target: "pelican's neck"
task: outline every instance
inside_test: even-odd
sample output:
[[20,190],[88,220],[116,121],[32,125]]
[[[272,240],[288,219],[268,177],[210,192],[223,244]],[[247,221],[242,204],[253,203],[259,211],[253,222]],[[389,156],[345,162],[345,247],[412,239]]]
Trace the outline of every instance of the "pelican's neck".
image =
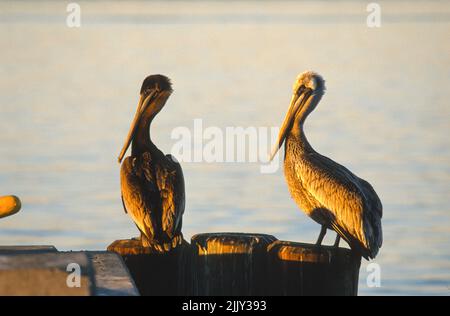
[[156,147],[151,140],[150,134],[150,130],[151,124],[153,120],[157,113],[145,113],[143,117],[141,118],[137,127],[136,133],[132,143],[132,156],[136,156],[145,152],[150,152],[155,151]]
[[302,152],[309,152],[314,151],[312,147],[308,141],[305,133],[304,132],[303,123],[295,122],[294,122],[293,126],[288,136],[288,141],[293,141],[296,143],[296,147]]
[[300,109],[296,115],[289,135],[294,138],[298,145],[299,149],[303,152],[315,152],[311,145],[310,145],[304,132],[304,124],[306,120],[309,115],[315,108],[320,101],[323,95],[323,89],[322,91],[316,92],[309,99]]
[[308,141],[304,131],[304,124],[306,119],[313,109],[312,102],[309,102],[305,107],[301,109],[295,117],[289,136],[294,139],[298,146],[297,147],[303,152],[310,152],[314,150]]

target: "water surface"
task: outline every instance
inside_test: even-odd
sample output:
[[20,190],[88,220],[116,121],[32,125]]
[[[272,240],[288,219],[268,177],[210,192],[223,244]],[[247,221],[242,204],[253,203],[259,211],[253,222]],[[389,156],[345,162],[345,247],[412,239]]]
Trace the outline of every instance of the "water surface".
[[[155,120],[152,131],[154,140],[163,151],[169,152],[174,142],[169,136],[174,127],[185,126],[193,130],[193,119],[202,118],[204,127],[251,126],[279,126],[289,103],[292,83],[298,73],[308,69],[316,70],[326,78],[327,92],[320,105],[307,121],[306,134],[316,150],[336,160],[372,183],[384,203],[384,245],[375,261],[381,268],[381,288],[369,288],[366,284],[366,261],[361,268],[359,293],[365,295],[390,294],[450,295],[450,158],[449,99],[450,57],[449,52],[450,10],[448,2],[422,2],[396,1],[382,2],[382,27],[367,28],[365,2],[256,2],[232,3],[199,1],[162,3],[161,2],[82,2],[82,27],[78,29],[65,26],[66,8],[62,2],[0,2],[0,160],[0,194],[16,194],[23,199],[23,211],[0,222],[0,244],[53,244],[59,249],[103,249],[114,240],[137,235],[135,227],[123,211],[120,199],[118,155],[136,107],[141,80],[149,73],[163,73],[172,78],[175,90],[166,107]],[[214,164],[183,163],[187,196],[183,230],[187,238],[198,232],[233,231],[270,233],[281,239],[314,242],[321,228],[301,212],[290,198],[281,169],[273,174],[261,174],[257,163]],[[332,243],[335,235],[330,231],[325,242]]]

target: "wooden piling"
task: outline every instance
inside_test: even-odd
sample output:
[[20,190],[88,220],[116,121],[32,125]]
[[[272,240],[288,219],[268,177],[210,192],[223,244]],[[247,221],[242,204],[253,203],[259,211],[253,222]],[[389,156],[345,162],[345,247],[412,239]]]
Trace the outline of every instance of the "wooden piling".
[[359,270],[361,258],[349,249],[285,241],[278,241],[274,236],[263,234],[237,233],[204,233],[193,236],[190,245],[185,240],[182,245],[167,253],[154,253],[151,249],[142,247],[139,240],[116,240],[107,249],[120,254],[132,276],[141,295],[165,295],[210,296],[225,295],[229,296],[274,295],[304,296],[313,295],[357,295]]
[[341,248],[337,248],[330,246],[322,246],[318,247],[314,245],[308,244],[285,241],[276,241],[268,247],[268,257],[269,295],[297,295],[301,296],[322,295],[356,296],[358,289],[358,280],[361,257],[355,254],[349,249]]
[[264,295],[266,291],[267,280],[266,267],[266,259],[267,247],[277,239],[273,236],[262,234],[226,233],[206,233],[193,236],[191,240],[191,245],[192,257],[191,268],[192,282],[191,295]]
[[135,282],[140,294],[145,296],[154,295],[188,295],[188,285],[190,281],[186,278],[190,276],[183,271],[189,268],[189,261],[190,257],[189,244],[185,241],[179,246],[167,253],[158,253],[142,246],[139,240],[131,239],[125,240],[117,240],[110,245],[107,249],[117,253],[122,257]]

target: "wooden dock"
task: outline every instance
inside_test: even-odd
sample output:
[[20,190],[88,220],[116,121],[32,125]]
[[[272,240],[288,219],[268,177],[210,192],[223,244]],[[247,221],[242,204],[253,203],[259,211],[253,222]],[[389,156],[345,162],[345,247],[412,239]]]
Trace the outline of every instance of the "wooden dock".
[[[115,253],[103,251],[90,251],[58,252],[54,246],[0,246],[0,296],[7,295],[52,295],[101,296],[107,295],[122,296],[134,296],[139,294],[134,282],[121,258]],[[78,264],[80,273],[79,283],[75,282],[77,277],[74,273],[71,264]]]

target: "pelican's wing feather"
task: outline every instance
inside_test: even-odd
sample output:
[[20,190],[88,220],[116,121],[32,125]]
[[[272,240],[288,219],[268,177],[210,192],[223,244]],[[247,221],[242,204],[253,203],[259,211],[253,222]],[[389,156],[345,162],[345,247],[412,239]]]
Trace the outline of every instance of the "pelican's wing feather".
[[183,173],[180,164],[170,155],[167,154],[165,164],[157,166],[155,172],[156,182],[161,196],[162,218],[162,225],[163,229],[171,238],[180,233],[181,233],[181,221],[185,206],[185,187]]
[[310,156],[304,162],[297,164],[296,173],[305,188],[314,198],[324,208],[329,212],[330,224],[350,245],[361,249],[364,257],[374,257],[381,245],[379,242],[381,231],[381,217],[378,212],[377,204],[373,205],[371,201],[376,199],[367,192],[366,185],[361,183],[360,179],[346,168],[330,159],[315,152],[307,154]]
[[143,163],[136,160],[138,159],[131,157],[127,157],[122,164],[120,173],[122,198],[125,210],[133,220],[138,228],[143,233],[150,239],[154,236],[156,230],[154,216],[155,208],[154,197],[157,193],[156,185],[146,180],[146,178],[142,176],[142,170],[145,169],[139,164]]

